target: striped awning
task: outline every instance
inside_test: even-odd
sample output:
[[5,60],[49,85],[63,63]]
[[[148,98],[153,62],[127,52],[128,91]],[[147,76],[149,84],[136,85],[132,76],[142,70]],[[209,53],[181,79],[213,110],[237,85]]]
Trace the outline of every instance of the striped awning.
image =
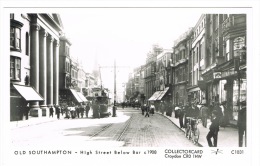
[[72,89],[70,89],[70,90],[74,97],[79,103],[82,102],[84,101],[81,99],[76,91]]
[[83,102],[87,102],[88,101],[84,96],[82,93],[78,92],[77,93],[78,95]]
[[157,99],[157,100],[161,100],[165,95],[169,89],[169,87],[167,87],[162,91],[161,91],[160,95]]
[[162,91],[157,91],[147,100],[150,101],[154,101],[160,96],[160,92]]

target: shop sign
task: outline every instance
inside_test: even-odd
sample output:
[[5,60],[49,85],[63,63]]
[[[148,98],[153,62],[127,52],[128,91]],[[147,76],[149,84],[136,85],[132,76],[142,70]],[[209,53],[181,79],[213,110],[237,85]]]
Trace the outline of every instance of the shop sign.
[[237,72],[233,70],[226,70],[228,71],[223,71],[221,77],[223,77],[221,78],[226,77],[236,74]]
[[216,79],[221,78],[221,72],[214,72],[213,74],[213,78]]
[[238,37],[234,39],[234,50],[238,50],[242,49],[243,46],[244,48],[245,44],[245,37]]

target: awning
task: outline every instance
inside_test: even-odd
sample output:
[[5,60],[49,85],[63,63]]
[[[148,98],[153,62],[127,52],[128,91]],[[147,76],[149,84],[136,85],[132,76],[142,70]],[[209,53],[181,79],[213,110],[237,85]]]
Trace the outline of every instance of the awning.
[[159,96],[161,91],[157,91],[147,100],[150,101],[155,101]]
[[188,91],[190,93],[195,91],[199,91],[201,89],[198,87],[191,89]]
[[160,95],[157,99],[157,100],[161,100],[165,95],[169,89],[169,87],[166,87],[164,91],[161,91]]
[[83,102],[82,99],[81,99],[76,91],[72,89],[70,89],[70,90],[75,98],[78,102]]
[[83,102],[87,102],[88,101],[84,96],[82,93],[78,92],[77,93],[78,95]]
[[32,87],[28,86],[18,85],[13,85],[14,87],[23,98],[27,101],[44,101],[43,97]]

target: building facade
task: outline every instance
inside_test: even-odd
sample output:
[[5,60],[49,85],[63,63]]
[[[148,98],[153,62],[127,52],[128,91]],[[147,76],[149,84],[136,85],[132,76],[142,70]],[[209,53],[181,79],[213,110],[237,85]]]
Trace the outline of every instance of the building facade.
[[25,109],[25,105],[29,107],[31,116],[37,116],[39,117],[48,115],[48,109],[54,105],[59,104],[59,47],[60,35],[63,30],[62,23],[59,14],[31,14],[18,13],[14,14],[10,14],[10,89],[11,93],[10,98],[11,105],[10,114],[11,121],[16,120],[21,120],[24,118],[23,113]]
[[172,69],[171,71],[172,65],[172,58],[173,50],[171,49],[163,49],[163,50],[158,56],[157,54],[156,67],[156,76],[155,87],[156,91],[163,91],[167,89],[167,94],[166,96],[162,96],[160,100],[164,98],[164,100],[168,101],[172,101]]
[[190,55],[189,56],[189,60],[188,62],[189,66],[188,70],[189,76],[189,82],[187,90],[188,94],[188,101],[191,102],[201,103],[205,98],[205,94],[201,88],[200,83],[202,81],[201,72],[205,67],[205,61],[207,46],[207,18],[206,20],[207,15],[203,13],[194,27],[193,30],[193,34],[192,38],[191,47],[192,50]]
[[176,40],[174,41],[173,52],[173,74],[174,78],[173,85],[173,101],[174,105],[182,105],[188,102],[188,95],[187,91],[189,80],[189,71],[189,65],[188,60],[189,62],[189,56],[191,55],[193,34],[193,28],[191,28],[183,34]]
[[204,80],[211,83],[206,86],[208,95],[207,99],[210,103],[212,101],[221,103],[226,106],[229,116],[229,120],[237,120],[237,112],[239,108],[240,102],[246,100],[246,83],[247,85],[246,76],[246,14],[215,14],[213,15],[209,15],[208,20],[210,22],[209,31],[209,39],[211,44],[208,48],[209,54],[209,58],[207,59],[206,68],[202,73]]
[[144,82],[145,80],[144,87],[145,101],[147,102],[149,98],[153,95],[156,90],[155,84],[156,78],[156,74],[155,76],[156,71],[156,67],[157,55],[159,55],[163,50],[162,48],[157,45],[153,45],[153,47],[152,51],[147,54],[146,63],[144,69],[145,67],[144,78]]

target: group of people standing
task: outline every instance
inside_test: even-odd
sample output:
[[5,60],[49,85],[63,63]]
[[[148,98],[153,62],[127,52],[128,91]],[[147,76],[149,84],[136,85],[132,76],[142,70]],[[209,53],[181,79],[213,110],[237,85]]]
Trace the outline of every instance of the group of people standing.
[[88,114],[90,109],[90,104],[88,103],[85,105],[81,104],[75,105],[73,104],[68,106],[68,105],[61,108],[61,111],[62,115],[65,114],[65,118],[69,118],[67,119],[73,118],[71,119],[79,118],[83,118],[85,113],[86,118],[88,118]]
[[155,106],[152,104],[149,105],[145,104],[141,106],[142,114],[143,115],[146,117],[149,117],[151,113],[152,116],[153,115],[155,111]]

